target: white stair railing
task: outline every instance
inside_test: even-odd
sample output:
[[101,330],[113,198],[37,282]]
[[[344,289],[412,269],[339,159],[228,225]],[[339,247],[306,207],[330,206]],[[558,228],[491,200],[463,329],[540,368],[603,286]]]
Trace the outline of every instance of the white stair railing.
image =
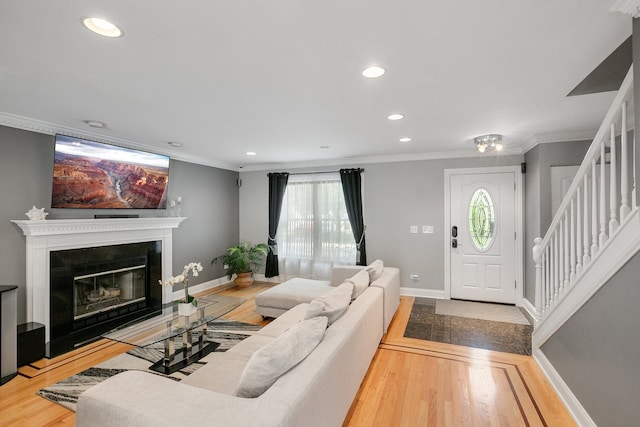
[[635,194],[635,137],[629,143],[630,135],[634,135],[633,110],[633,84],[631,67],[618,92],[544,238],[535,238],[533,252],[536,275],[536,286],[535,305],[538,319],[537,328],[560,305],[568,291],[579,282],[584,270],[601,255],[607,244],[630,216],[631,211],[637,209]]

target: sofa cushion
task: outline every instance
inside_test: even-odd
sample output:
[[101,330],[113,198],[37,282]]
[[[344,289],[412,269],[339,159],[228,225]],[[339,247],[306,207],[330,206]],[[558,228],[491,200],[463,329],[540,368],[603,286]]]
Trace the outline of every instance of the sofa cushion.
[[349,306],[353,292],[353,284],[349,282],[345,282],[325,295],[310,302],[304,319],[310,319],[319,316],[325,316],[328,320],[328,325],[331,325],[345,313]]
[[248,361],[254,353],[272,341],[273,337],[261,336],[256,334],[242,341],[234,346],[226,352],[213,352],[200,360],[207,363],[198,369],[198,375],[190,375],[184,378],[182,382],[189,385],[205,389],[230,395],[234,394],[240,378]]
[[354,300],[369,286],[370,282],[370,278],[369,273],[365,270],[361,270],[350,278],[345,280],[345,282],[353,283],[353,289],[352,300]]
[[279,336],[296,323],[304,319],[307,310],[308,304],[299,304],[284,313],[256,332],[256,335],[265,336],[275,338]]
[[327,326],[327,317],[317,317],[297,323],[284,333],[254,353],[249,360],[240,378],[235,395],[242,397],[258,397],[274,384],[278,378],[306,358],[309,353],[319,344],[323,337]]
[[260,293],[255,296],[255,301],[257,306],[266,307],[273,307],[287,310],[301,303],[306,303],[327,293],[332,289],[329,285],[329,281],[324,281],[298,278],[294,278]]
[[367,266],[366,270],[369,274],[369,279],[370,283],[371,283],[377,280],[382,277],[384,267],[383,262],[382,260],[378,259],[377,260],[373,262]]

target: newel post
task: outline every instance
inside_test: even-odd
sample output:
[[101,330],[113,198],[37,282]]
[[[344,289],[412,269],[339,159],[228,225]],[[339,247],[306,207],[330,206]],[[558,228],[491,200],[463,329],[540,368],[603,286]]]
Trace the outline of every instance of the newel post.
[[540,244],[542,243],[542,238],[538,237],[534,239],[533,255],[533,259],[535,264],[535,304],[537,320],[541,320],[543,309],[542,286],[543,288],[542,279],[542,260]]

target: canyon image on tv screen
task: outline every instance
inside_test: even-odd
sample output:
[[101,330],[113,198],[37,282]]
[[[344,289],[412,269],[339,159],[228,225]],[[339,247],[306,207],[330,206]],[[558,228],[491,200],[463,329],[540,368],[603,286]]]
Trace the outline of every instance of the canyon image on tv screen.
[[166,204],[169,174],[169,157],[162,155],[111,145],[63,135],[56,135],[51,208],[132,209],[166,209]]

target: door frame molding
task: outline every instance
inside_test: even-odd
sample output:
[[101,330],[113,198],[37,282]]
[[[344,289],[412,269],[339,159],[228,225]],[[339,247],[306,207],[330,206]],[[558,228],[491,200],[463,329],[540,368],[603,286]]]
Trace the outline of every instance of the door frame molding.
[[520,165],[512,166],[473,168],[444,169],[444,240],[443,244],[444,250],[444,299],[451,299],[451,270],[450,231],[451,227],[450,208],[450,180],[453,175],[508,173],[514,173],[515,183],[515,212],[516,216],[515,221],[516,238],[515,245],[515,273],[516,285],[515,298],[516,306],[522,306],[524,302],[524,212],[523,206],[524,201],[523,176]]

